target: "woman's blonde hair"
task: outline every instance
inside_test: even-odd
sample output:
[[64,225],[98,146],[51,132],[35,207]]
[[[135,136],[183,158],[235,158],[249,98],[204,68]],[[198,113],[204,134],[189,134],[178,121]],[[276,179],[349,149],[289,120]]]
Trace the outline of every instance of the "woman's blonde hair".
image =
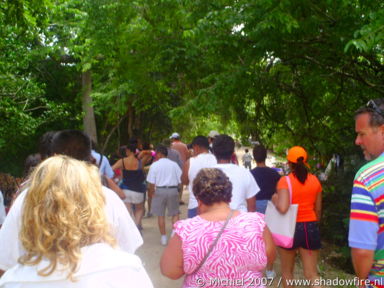
[[47,276],[54,272],[59,263],[68,270],[68,278],[72,279],[78,267],[78,263],[81,257],[81,248],[88,245],[102,242],[114,245],[115,241],[110,232],[110,227],[105,216],[105,200],[98,170],[96,166],[61,155],[49,158],[40,164],[31,175],[27,193],[24,203],[20,236],[21,242],[27,253],[19,258],[20,263],[26,265],[37,265],[44,258],[49,261],[49,265],[37,272],[42,276]]

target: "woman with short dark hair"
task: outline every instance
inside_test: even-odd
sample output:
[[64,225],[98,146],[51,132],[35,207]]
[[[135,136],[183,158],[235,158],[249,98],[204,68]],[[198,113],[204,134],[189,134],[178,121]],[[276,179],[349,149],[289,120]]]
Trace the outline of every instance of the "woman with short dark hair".
[[249,281],[243,286],[263,287],[267,285],[262,277],[266,265],[275,259],[275,247],[270,232],[267,228],[262,214],[231,210],[229,206],[232,195],[232,185],[225,173],[216,168],[205,168],[200,170],[193,182],[193,192],[198,202],[199,215],[193,218],[179,221],[175,223],[174,228],[175,234],[171,239],[162,256],[161,263],[161,270],[164,275],[172,279],[177,279],[185,275],[183,287],[200,287],[203,282],[205,287],[218,287],[216,283],[211,283],[213,279],[221,279],[229,281]]

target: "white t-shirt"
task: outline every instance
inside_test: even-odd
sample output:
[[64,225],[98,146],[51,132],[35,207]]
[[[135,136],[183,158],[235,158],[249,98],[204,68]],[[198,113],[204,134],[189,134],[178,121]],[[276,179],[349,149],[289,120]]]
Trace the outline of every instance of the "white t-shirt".
[[210,168],[214,167],[217,163],[217,159],[216,158],[213,154],[207,153],[203,153],[189,159],[190,163],[188,172],[189,186],[188,184],[189,194],[189,198],[188,209],[193,209],[198,207],[198,203],[197,200],[194,195],[192,189],[193,185],[193,181],[198,173],[202,168]]
[[130,287],[153,288],[151,281],[140,260],[137,256],[114,248],[104,243],[98,243],[82,248],[82,257],[80,261],[78,271],[74,274],[75,282],[67,279],[67,274],[63,268],[59,266],[50,276],[38,276],[38,270],[47,266],[50,263],[44,259],[37,265],[31,266],[18,264],[6,272],[0,280],[0,287],[3,288],[97,288],[121,288]]
[[1,191],[0,192],[0,225],[2,225],[6,217],[6,213],[5,208],[3,195]]
[[173,161],[166,158],[162,158],[157,161],[153,163],[150,167],[147,177],[147,182],[151,183],[156,185],[154,186],[178,186],[179,183],[181,183],[181,176],[182,172],[179,166]]
[[[106,205],[105,207],[108,220],[112,227],[112,230],[119,246],[123,250],[130,253],[134,253],[138,247],[139,247],[143,244],[143,240],[139,232],[126,207],[120,198],[111,190],[105,187],[103,187],[106,199]],[[27,190],[25,190],[17,197],[6,218],[0,231],[0,270],[7,270],[16,265],[19,257],[25,253],[25,251],[19,239],[19,233],[21,226],[21,222],[23,205]]]
[[221,169],[228,177],[232,183],[232,198],[230,204],[231,209],[239,210],[247,212],[247,204],[246,200],[256,195],[260,190],[260,189],[250,171],[241,166],[236,165],[231,163],[229,164],[218,164],[214,167]]
[[[112,168],[107,158],[101,154],[93,150],[91,152],[92,156],[96,161],[96,165],[99,166],[100,175],[104,175],[109,178],[111,179],[114,177],[114,173]],[[101,161],[100,163],[100,157],[102,156]]]

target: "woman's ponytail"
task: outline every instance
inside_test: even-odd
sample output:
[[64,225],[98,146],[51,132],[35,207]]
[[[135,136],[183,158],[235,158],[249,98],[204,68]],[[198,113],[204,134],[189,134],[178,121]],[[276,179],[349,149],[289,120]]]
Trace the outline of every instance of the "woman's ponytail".
[[299,157],[297,160],[297,163],[292,163],[292,172],[297,179],[298,179],[303,185],[306,180],[308,175],[308,170],[304,162],[304,158],[303,157]]

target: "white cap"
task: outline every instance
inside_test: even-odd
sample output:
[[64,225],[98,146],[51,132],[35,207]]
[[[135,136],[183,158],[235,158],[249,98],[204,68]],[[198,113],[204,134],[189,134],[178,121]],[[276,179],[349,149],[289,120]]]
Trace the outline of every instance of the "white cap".
[[220,135],[217,131],[213,130],[211,130],[208,135],[209,138],[214,138],[219,135]]
[[172,139],[176,139],[180,138],[180,136],[177,132],[173,132],[175,133],[171,133],[173,134],[168,138]]

